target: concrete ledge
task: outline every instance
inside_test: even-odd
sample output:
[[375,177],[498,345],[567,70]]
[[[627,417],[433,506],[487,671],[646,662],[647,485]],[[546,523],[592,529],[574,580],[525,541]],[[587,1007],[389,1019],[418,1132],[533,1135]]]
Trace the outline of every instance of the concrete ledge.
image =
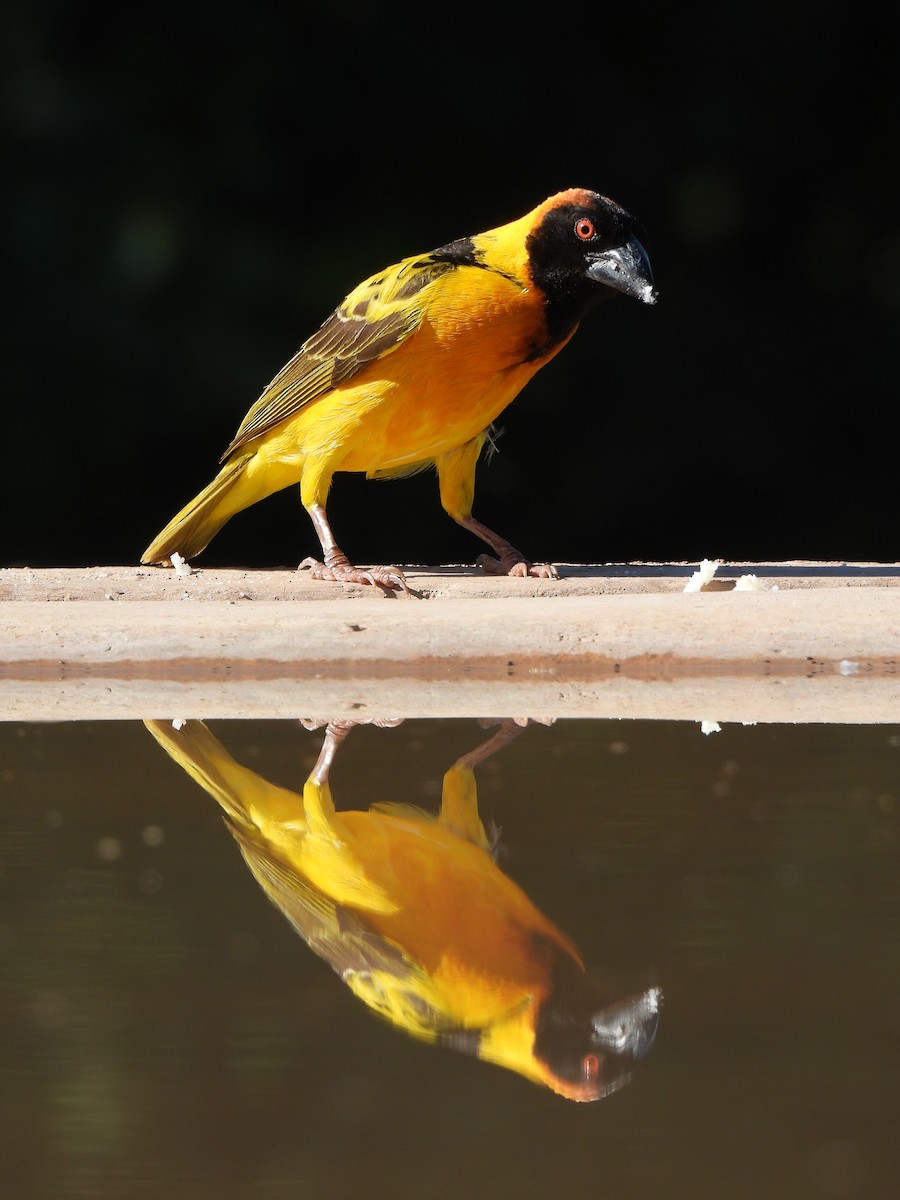
[[[338,603],[373,597],[368,586],[343,585],[332,586],[313,580],[307,572],[283,568],[275,570],[231,570],[191,567],[185,576],[165,568],[100,566],[82,569],[54,568],[0,568],[0,602],[177,600],[280,601],[328,600]],[[698,562],[668,563],[638,562],[617,564],[559,564],[560,580],[518,579],[486,576],[471,566],[453,565],[437,567],[407,566],[403,568],[417,599],[525,599],[538,597],[681,592],[698,566]],[[729,590],[740,576],[754,573],[764,585],[782,590],[834,587],[900,587],[900,564],[792,561],[772,563],[719,563],[711,590]]]
[[[318,583],[294,572],[204,571],[183,577],[170,570],[112,568],[72,571],[0,570],[0,720],[49,720],[189,717],[492,716],[651,718],[732,721],[900,722],[900,571],[879,564],[735,564],[719,568],[712,590],[686,594],[683,589],[696,564],[625,564],[614,567],[569,567],[560,581],[490,579],[463,568],[408,569],[411,584],[425,601]],[[740,574],[755,574],[766,591],[730,590]]]

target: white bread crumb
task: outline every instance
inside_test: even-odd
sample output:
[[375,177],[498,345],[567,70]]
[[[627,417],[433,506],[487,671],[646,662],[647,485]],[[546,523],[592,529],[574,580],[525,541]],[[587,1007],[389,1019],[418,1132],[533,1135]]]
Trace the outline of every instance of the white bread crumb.
[[170,560],[177,576],[187,576],[192,575],[193,571],[188,562],[177,552],[173,552],[170,557]]
[[685,593],[701,591],[705,585],[709,583],[714,576],[718,566],[718,561],[705,559],[700,563],[699,570],[694,572],[688,582],[683,589]]
[[768,586],[761,581],[755,574],[747,574],[739,577],[735,584],[734,591],[761,591],[778,590],[777,585]]

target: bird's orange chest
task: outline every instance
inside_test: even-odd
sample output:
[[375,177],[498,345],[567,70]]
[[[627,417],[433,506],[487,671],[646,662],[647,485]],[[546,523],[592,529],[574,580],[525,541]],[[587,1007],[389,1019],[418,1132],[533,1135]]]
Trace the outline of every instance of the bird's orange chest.
[[479,437],[515,398],[535,373],[561,348],[565,340],[549,347],[544,299],[527,283],[517,282],[506,275],[475,267],[466,267],[439,279],[423,299],[422,314],[416,329],[395,350],[380,357],[334,393],[333,402],[310,414],[312,421],[326,408],[339,407],[351,427],[348,435],[341,439],[339,470],[382,471],[401,470],[409,464],[434,459]]
[[543,302],[532,292],[483,270],[473,269],[453,277],[453,284],[440,289],[428,306],[418,329],[396,353],[387,356],[370,370],[373,377],[379,376],[387,384],[376,421],[385,424],[383,461],[424,458],[455,448],[482,433],[504,410],[557,348],[542,353],[547,337]]
[[546,983],[543,944],[550,943],[570,948],[566,937],[537,909],[522,889],[498,868],[489,854],[436,822],[420,822],[366,814],[344,813],[349,828],[365,828],[365,839],[356,844],[367,860],[366,869],[397,905],[393,912],[368,912],[365,919],[378,932],[403,948],[449,995],[466,994],[472,1004],[479,994],[488,1006],[508,1007],[511,996],[539,992]]
[[476,268],[471,268],[453,274],[437,289],[427,308],[416,342],[431,343],[434,350],[455,356],[464,356],[469,368],[492,372],[505,371],[541,356],[548,339],[543,299],[535,290],[494,272]]

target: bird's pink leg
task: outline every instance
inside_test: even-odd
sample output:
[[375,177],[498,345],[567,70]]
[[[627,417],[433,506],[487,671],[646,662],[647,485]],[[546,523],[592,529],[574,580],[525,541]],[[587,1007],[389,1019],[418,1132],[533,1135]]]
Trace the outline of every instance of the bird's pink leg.
[[481,555],[476,562],[487,574],[558,579],[559,575],[556,567],[551,564],[531,564],[521,552],[500,536],[473,517],[469,515],[453,517],[459,524],[477,536],[491,548],[497,556]]
[[372,567],[366,569],[355,567],[337,545],[327,518],[324,506],[316,503],[309,506],[308,510],[323,549],[323,562],[308,556],[299,565],[299,569],[310,569],[313,578],[339,582],[346,582],[379,586],[386,589],[399,589],[410,595],[409,587],[403,572],[397,567]]

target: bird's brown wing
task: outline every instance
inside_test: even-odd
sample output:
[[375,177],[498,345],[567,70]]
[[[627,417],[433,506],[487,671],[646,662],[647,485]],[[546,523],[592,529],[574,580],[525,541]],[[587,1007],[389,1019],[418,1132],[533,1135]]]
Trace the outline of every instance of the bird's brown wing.
[[227,821],[227,825],[238,843],[247,865],[269,898],[286,917],[305,941],[342,976],[346,970],[403,969],[405,957],[398,947],[368,930],[361,919],[312,886],[263,843],[233,822]]
[[238,843],[246,863],[270,900],[284,915],[314,953],[323,958],[351,989],[371,1007],[418,1036],[433,1038],[457,1028],[459,1024],[435,1005],[432,985],[422,967],[411,960],[395,942],[368,926],[362,917],[311,886],[267,847],[234,822],[226,821],[227,825]]
[[395,350],[421,323],[426,307],[429,286],[449,271],[457,269],[452,262],[426,255],[407,259],[359,285],[307,341],[271,382],[246,415],[235,437],[222,457],[222,462],[248,442],[264,434],[337,385],[348,380],[373,361]]

